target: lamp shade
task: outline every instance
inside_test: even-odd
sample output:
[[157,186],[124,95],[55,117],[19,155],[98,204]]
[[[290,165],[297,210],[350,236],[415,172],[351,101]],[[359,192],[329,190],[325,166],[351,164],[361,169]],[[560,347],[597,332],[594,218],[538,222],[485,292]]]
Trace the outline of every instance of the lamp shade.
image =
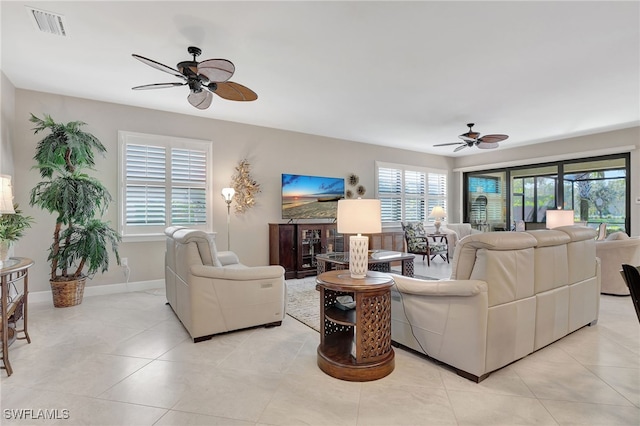
[[337,214],[337,232],[345,234],[369,234],[381,232],[381,207],[380,200],[374,199],[362,199],[342,199],[338,201]]
[[226,201],[231,201],[234,195],[235,195],[235,191],[234,188],[227,187],[222,189],[221,193],[223,197]]
[[551,229],[563,226],[574,225],[574,210],[547,210],[546,215],[546,225],[547,229]]
[[11,176],[7,175],[0,175],[0,214],[14,214],[15,212],[13,206],[13,198],[11,180]]
[[440,206],[435,206],[429,215],[429,217],[440,218],[446,217],[447,215],[444,209]]

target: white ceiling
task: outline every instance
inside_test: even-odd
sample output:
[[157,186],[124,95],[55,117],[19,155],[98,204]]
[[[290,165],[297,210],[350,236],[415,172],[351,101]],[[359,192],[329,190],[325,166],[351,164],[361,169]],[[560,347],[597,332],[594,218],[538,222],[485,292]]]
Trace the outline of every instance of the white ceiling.
[[[474,148],[452,154],[453,147],[433,148],[432,144],[456,142],[468,122],[476,122],[475,130],[483,134],[504,133],[511,136],[499,149],[638,125],[640,121],[640,2],[626,2],[519,2],[450,1],[446,2],[289,2],[77,1],[71,2],[1,1],[1,69],[17,88],[34,90],[377,144],[442,155],[467,155],[479,152]],[[231,80],[255,90],[260,98],[254,102],[232,102],[216,97],[208,110],[200,111],[187,104],[187,87],[132,92],[132,86],[178,80],[131,57],[132,52],[174,67],[181,61],[190,59],[186,47],[196,45],[204,51],[198,59],[225,58],[234,62],[237,71]],[[64,15],[68,34],[67,38],[38,32],[29,19],[25,5]]]

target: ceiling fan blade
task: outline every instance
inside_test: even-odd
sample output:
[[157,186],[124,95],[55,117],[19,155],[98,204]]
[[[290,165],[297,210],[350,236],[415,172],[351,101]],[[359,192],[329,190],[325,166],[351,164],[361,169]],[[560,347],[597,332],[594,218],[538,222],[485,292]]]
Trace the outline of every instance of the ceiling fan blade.
[[201,90],[200,92],[191,91],[188,97],[188,102],[193,106],[197,108],[202,110],[206,109],[211,105],[213,97],[210,91]]
[[132,54],[133,57],[150,66],[157,69],[183,79],[186,80],[185,76],[177,70],[153,60],[146,58],[136,54]]
[[225,59],[209,59],[199,63],[197,67],[198,74],[201,74],[205,76],[212,82],[225,82],[235,73],[235,67],[233,63]]
[[455,142],[451,143],[446,143],[433,145],[434,147],[445,146],[457,145],[464,144],[464,142]]
[[454,149],[454,152],[457,152],[467,147],[467,145],[465,144],[463,144]]
[[210,88],[214,93],[223,98],[228,100],[239,101],[252,101],[257,99],[258,95],[250,89],[240,84],[233,82],[225,82],[217,83],[213,89]]
[[162,83],[150,84],[138,86],[131,88],[134,90],[141,90],[156,89],[167,88],[186,85],[188,83],[181,83],[176,82],[172,83]]
[[499,147],[499,145],[497,142],[489,143],[483,142],[479,142],[475,145],[479,148],[482,149],[494,149]]
[[479,142],[488,143],[494,143],[499,142],[505,140],[509,137],[508,135],[500,134],[493,134],[491,135],[486,135],[478,139]]

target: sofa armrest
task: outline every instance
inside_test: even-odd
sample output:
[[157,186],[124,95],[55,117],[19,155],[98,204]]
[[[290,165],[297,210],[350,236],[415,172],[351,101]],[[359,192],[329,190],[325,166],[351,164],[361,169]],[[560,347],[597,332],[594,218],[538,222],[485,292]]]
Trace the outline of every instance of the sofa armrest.
[[234,264],[239,264],[240,262],[238,257],[234,252],[230,251],[222,251],[217,253],[217,257],[223,267],[224,266]]
[[428,296],[459,296],[466,297],[488,292],[488,287],[486,282],[481,280],[433,280],[433,281],[394,275],[394,279],[396,287],[401,293]]
[[205,278],[218,279],[237,281],[244,281],[279,278],[284,276],[284,268],[278,265],[263,266],[240,268],[233,268],[217,267],[202,265],[191,265],[191,273],[196,276]]

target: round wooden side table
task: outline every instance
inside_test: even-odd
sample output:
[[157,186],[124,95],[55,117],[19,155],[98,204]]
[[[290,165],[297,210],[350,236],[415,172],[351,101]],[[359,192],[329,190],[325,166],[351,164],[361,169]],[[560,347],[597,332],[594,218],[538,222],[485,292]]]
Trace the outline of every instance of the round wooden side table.
[[[335,378],[351,381],[366,381],[377,380],[390,374],[394,368],[394,352],[391,346],[391,297],[390,290],[394,282],[390,275],[384,273],[369,271],[364,279],[352,279],[348,270],[334,270],[318,275],[316,288],[320,293],[320,314],[321,340],[317,350],[317,364],[322,371]],[[351,296],[355,302],[355,309],[343,310],[336,307],[336,298],[345,295]]]

